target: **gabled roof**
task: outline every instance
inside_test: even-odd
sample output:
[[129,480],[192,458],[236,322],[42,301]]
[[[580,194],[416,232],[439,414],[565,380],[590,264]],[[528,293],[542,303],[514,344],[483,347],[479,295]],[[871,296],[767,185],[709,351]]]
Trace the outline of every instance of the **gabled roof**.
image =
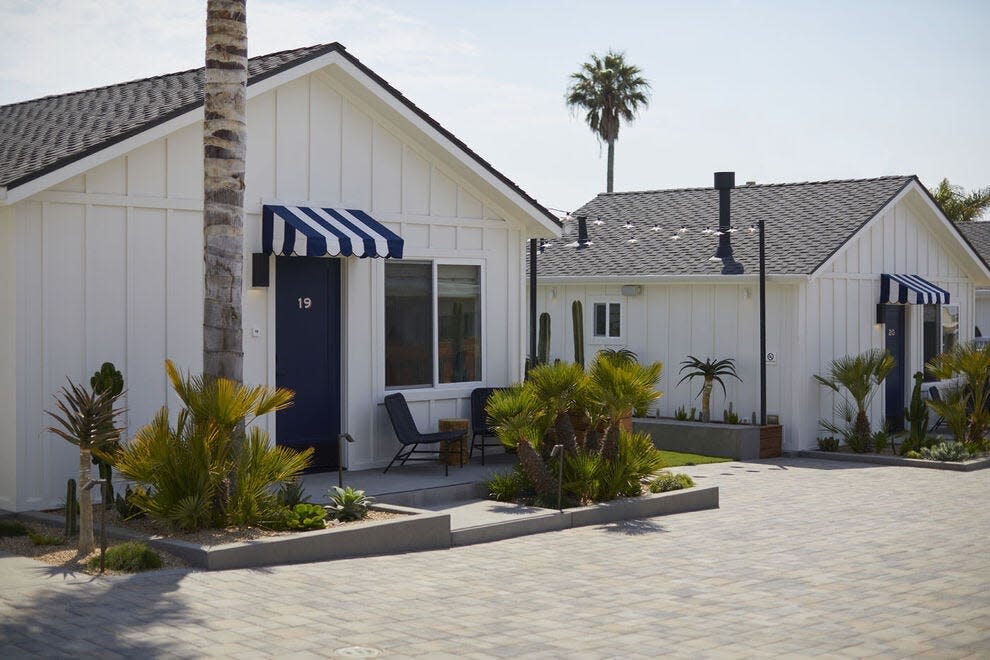
[[[586,216],[591,247],[581,250],[563,246],[576,238],[575,222],[568,222],[568,238],[557,242],[539,257],[538,272],[539,277],[630,277],[716,275],[721,271],[722,262],[710,262],[719,238],[700,233],[708,227],[718,229],[718,191],[713,188],[698,188],[601,194],[571,214]],[[761,219],[765,221],[767,273],[778,275],[810,275],[917,177],[909,176],[888,176],[869,179],[740,186],[731,191],[731,216],[737,232],[731,235],[735,259],[744,265],[746,273],[758,273],[758,238],[746,230]],[[660,224],[661,231],[653,231],[654,224]],[[597,226],[594,221],[599,218],[605,223]],[[631,230],[624,227],[626,222],[633,224]],[[672,235],[682,236],[679,240],[671,240]]]
[[972,221],[970,222],[960,222],[955,225],[967,240],[972,247],[980,256],[984,261],[990,263],[990,221]]
[[[0,106],[0,188],[15,188],[200,107],[203,103],[204,69],[200,68],[102,87]],[[469,157],[558,226],[560,222],[558,218],[402,94],[347,51],[343,45],[335,42],[249,58],[249,86],[326,54],[336,52],[368,76],[402,104],[449,140]]]

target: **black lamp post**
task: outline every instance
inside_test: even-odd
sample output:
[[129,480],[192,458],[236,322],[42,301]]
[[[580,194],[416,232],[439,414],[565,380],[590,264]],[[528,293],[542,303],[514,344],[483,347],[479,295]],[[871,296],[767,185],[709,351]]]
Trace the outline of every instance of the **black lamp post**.
[[760,422],[762,427],[767,424],[766,411],[766,300],[765,289],[766,275],[765,252],[765,222],[761,218],[758,223],[759,241],[759,296],[760,318],[760,349],[761,353],[760,364]]

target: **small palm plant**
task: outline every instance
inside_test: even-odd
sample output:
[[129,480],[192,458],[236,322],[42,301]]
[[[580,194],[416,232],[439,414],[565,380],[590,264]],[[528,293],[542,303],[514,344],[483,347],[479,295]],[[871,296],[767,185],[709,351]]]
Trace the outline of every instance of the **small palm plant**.
[[268,433],[251,423],[259,417],[289,407],[293,394],[289,390],[247,386],[228,379],[182,375],[171,361],[166,361],[167,375],[182,404],[174,428],[170,424],[169,409],[163,408],[117,455],[117,468],[123,475],[146,487],[133,493],[134,504],[151,516],[182,530],[194,530],[209,526],[249,526],[274,518],[279,506],[276,488],[297,478],[308,465],[312,450],[296,452],[284,447],[270,445]]
[[636,362],[614,359],[600,356],[591,368],[590,377],[590,399],[598,403],[608,422],[608,428],[602,450],[603,457],[610,461],[616,457],[619,447],[620,422],[636,408],[645,408],[662,395],[655,389],[662,373],[662,363],[658,362],[648,365],[641,365]]
[[719,384],[725,396],[726,390],[723,377],[731,376],[742,382],[735,369],[734,359],[730,358],[718,360],[707,358],[703,361],[696,357],[690,355],[681,364],[680,373],[688,372],[678,381],[678,385],[686,380],[690,381],[695,377],[700,377],[704,379],[704,384],[699,394],[702,400],[702,422],[710,422],[710,406],[711,394],[715,382]]
[[871,446],[872,440],[871,427],[867,411],[880,386],[895,366],[895,360],[889,352],[876,348],[857,355],[844,356],[831,361],[827,376],[815,375],[815,379],[820,383],[838,393],[845,389],[853,400],[855,410],[845,397],[836,406],[836,413],[850,424],[847,429],[827,420],[820,420],[821,426],[830,432],[844,436],[850,446],[855,449],[859,447],[866,452]]
[[[931,360],[927,365],[932,374],[939,379],[960,378],[958,391],[948,393],[943,402],[927,401],[928,405],[937,413],[943,416],[955,434],[957,441],[964,443],[971,451],[985,451],[990,448],[986,435],[990,422],[990,413],[986,410],[990,401],[990,345],[982,346],[969,342],[958,344],[948,351]],[[952,426],[952,419],[962,420]]]
[[48,429],[52,433],[79,447],[79,504],[80,508],[78,553],[85,555],[93,551],[95,547],[91,490],[88,486],[91,480],[91,461],[95,451],[108,450],[115,445],[122,429],[116,428],[116,419],[124,411],[113,407],[121,393],[110,391],[94,391],[69,381],[67,387],[63,387],[55,402],[59,412],[45,411],[59,424]]

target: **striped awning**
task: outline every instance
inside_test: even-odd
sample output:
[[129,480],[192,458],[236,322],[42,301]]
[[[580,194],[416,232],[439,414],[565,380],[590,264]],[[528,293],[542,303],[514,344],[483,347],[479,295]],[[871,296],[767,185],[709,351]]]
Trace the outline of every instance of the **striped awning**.
[[910,303],[915,304],[949,304],[950,298],[949,292],[916,275],[896,274],[881,274],[880,304]]
[[279,205],[264,205],[262,221],[262,248],[264,253],[285,256],[339,256],[376,257],[401,259],[403,252],[403,239],[362,210],[307,207]]

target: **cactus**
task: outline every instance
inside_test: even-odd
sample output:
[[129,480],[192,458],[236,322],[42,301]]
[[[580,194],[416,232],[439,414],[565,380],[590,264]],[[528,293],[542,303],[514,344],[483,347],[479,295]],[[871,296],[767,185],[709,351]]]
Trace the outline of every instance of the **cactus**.
[[[123,391],[124,381],[121,372],[116,369],[112,362],[104,362],[99,370],[89,380],[94,393],[110,392],[115,397],[120,395]],[[112,464],[108,455],[98,455],[95,451],[91,462],[98,466],[100,478],[105,480],[106,486],[103,492],[107,495],[103,498],[103,505],[106,510],[114,507],[114,491],[112,483]],[[109,453],[113,454],[114,446]],[[112,406],[112,402],[107,405]]]
[[537,365],[544,365],[549,363],[550,334],[551,332],[551,316],[546,312],[540,314],[539,319],[539,334],[537,356]]
[[76,480],[71,478],[67,482],[67,488],[65,506],[65,536],[68,537],[78,532],[78,512],[79,506],[76,491]]
[[728,405],[728,409],[723,409],[723,422],[730,424],[739,424],[739,416],[733,409],[733,403],[730,401]]
[[583,307],[581,301],[575,300],[572,304],[572,317],[574,329],[573,335],[574,337],[574,361],[583,367],[585,366],[584,353],[584,334]]
[[696,407],[692,407],[691,406],[689,419],[693,421],[698,420],[698,417],[696,413]]
[[929,412],[927,407],[921,396],[922,384],[924,373],[920,371],[912,375],[915,381],[909,406],[904,412],[905,419],[910,423],[910,431],[909,438],[901,445],[900,450],[902,455],[910,451],[917,451],[924,445],[928,430]]
[[751,421],[753,425],[757,425],[757,415],[755,411],[753,411],[751,415]]

